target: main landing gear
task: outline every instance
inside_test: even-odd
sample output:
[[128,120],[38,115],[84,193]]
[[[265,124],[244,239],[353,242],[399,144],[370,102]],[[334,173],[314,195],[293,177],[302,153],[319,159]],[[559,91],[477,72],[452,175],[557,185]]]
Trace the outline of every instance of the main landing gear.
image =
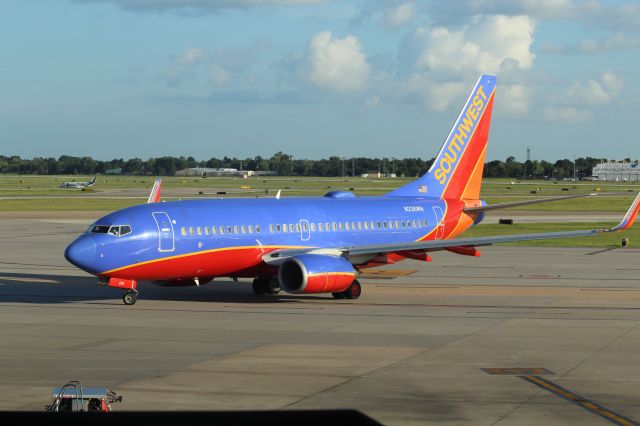
[[253,280],[253,290],[255,294],[262,295],[273,295],[278,294],[281,290],[279,282],[277,278],[260,277]]
[[331,293],[335,299],[358,299],[361,294],[361,286],[358,280],[354,280],[350,287],[345,290],[341,292],[337,292]]
[[131,289],[125,293],[123,297],[123,301],[125,305],[132,305],[136,303],[137,299],[138,293],[135,289]]

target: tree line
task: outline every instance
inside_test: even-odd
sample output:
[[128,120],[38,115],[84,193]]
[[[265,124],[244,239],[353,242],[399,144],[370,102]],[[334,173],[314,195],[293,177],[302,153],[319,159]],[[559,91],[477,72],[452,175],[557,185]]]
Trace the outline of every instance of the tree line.
[[[240,170],[269,171],[282,176],[317,176],[321,177],[358,176],[367,173],[413,177],[423,175],[429,168],[435,159],[425,160],[418,158],[347,158],[335,156],[319,160],[297,159],[287,153],[279,152],[269,158],[257,157],[240,159],[235,157],[213,158],[201,162],[191,157],[161,157],[144,160],[137,158],[130,159],[96,160],[90,157],[61,156],[57,159],[37,157],[30,159],[23,159],[18,156],[0,156],[0,174],[65,175],[81,174],[86,175],[107,173],[115,170],[128,175],[144,175],[173,176],[179,170],[196,167],[219,168],[232,168]],[[564,159],[553,162],[535,160],[520,162],[510,155],[505,161],[495,160],[485,163],[484,177],[530,179],[551,179],[574,178],[574,162],[568,159]],[[603,159],[588,157],[575,159],[575,174],[578,178],[591,175],[592,168]]]

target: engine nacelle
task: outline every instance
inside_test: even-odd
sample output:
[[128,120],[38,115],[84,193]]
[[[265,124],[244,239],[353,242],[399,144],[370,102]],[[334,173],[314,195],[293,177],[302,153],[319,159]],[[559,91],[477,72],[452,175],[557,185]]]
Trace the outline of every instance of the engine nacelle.
[[306,254],[298,256],[292,257],[286,260],[279,266],[278,275],[279,282],[282,289],[290,293],[319,293],[340,292],[346,290],[353,282],[356,276],[356,272],[351,263],[343,257],[327,255],[313,254]]

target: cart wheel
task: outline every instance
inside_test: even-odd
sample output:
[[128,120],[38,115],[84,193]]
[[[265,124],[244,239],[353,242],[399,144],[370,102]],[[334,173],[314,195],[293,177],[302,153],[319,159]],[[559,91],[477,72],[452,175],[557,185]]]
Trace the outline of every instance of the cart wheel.
[[127,305],[132,305],[136,303],[137,299],[137,293],[132,291],[128,291],[128,292],[124,294],[123,299],[124,304]]

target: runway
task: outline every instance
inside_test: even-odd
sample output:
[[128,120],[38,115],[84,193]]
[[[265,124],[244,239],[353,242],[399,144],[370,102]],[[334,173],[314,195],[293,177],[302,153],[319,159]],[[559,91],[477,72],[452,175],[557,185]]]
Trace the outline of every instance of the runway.
[[[333,300],[330,295],[255,297],[248,284],[223,280],[198,288],[160,288],[143,282],[137,305],[124,306],[120,291],[98,286],[95,279],[65,263],[63,248],[90,223],[81,217],[4,217],[0,223],[3,244],[0,248],[0,410],[40,410],[50,402],[51,389],[75,378],[88,386],[109,386],[124,396],[124,402],[114,406],[114,410],[227,410],[355,408],[385,424],[606,424],[640,420],[640,250],[622,249],[613,250],[500,247],[483,247],[480,259],[436,252],[431,263],[406,261],[363,276],[363,296],[357,301]],[[569,399],[559,388],[613,413],[609,418]]]

